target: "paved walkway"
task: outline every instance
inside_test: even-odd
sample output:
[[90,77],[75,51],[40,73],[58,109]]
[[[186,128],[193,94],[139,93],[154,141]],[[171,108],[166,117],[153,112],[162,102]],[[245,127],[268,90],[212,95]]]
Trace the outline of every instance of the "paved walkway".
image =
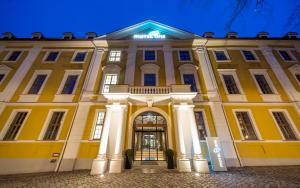
[[267,187],[285,187],[289,188],[294,187],[300,187],[300,166],[278,167],[255,167],[233,168],[226,172],[221,172],[209,174],[185,173],[179,173],[174,170],[168,170],[159,166],[154,166],[145,165],[117,174],[105,174],[103,177],[99,176],[90,176],[88,171],[80,171],[56,173],[47,173],[31,174],[0,176],[0,188],[13,187],[65,187],[123,187],[121,188],[130,187],[136,187],[140,188],[145,187],[158,187],[162,188],[169,187],[218,187],[239,187],[243,188],[250,187],[256,188]]

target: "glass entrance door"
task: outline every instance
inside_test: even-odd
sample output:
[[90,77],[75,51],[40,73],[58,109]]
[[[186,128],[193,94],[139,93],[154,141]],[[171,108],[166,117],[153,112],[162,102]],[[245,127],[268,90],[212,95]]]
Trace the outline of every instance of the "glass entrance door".
[[156,133],[154,132],[143,132],[142,137],[142,155],[141,160],[157,160],[157,142]]

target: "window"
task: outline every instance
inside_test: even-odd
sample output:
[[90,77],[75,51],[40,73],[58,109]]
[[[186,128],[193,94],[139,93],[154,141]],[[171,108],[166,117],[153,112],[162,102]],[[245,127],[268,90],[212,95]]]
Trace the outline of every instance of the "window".
[[17,60],[21,54],[23,52],[21,51],[13,51],[9,56],[7,59],[7,61],[17,61]]
[[60,53],[56,51],[54,52],[49,52],[45,60],[45,61],[49,62],[53,62],[56,61],[57,58],[59,54]]
[[273,94],[274,92],[272,90],[265,77],[263,74],[255,74],[254,76],[258,84],[260,89],[263,94]]
[[101,139],[101,135],[104,123],[105,112],[97,112],[97,115],[95,125],[93,136],[92,138],[95,140],[99,140]]
[[249,114],[249,113],[245,111],[243,112],[234,112],[236,113],[236,117],[240,126],[241,131],[243,136],[245,140],[258,140],[258,138],[253,127],[253,125],[250,119]]
[[249,50],[242,50],[243,55],[245,59],[245,60],[249,61],[253,61],[257,60],[257,59],[253,52]]
[[74,62],[83,62],[84,61],[86,56],[86,52],[77,52],[74,58],[73,59]]
[[197,92],[197,89],[195,79],[194,74],[183,74],[183,76],[184,84],[189,85],[191,85],[191,91],[193,92]]
[[22,125],[23,124],[28,113],[29,112],[17,112],[17,113],[14,118],[12,122],[9,127],[9,128],[4,137],[3,140],[14,140],[16,137]]
[[278,51],[280,55],[284,61],[293,61],[294,60],[289,52],[284,50],[280,50]]
[[52,116],[47,129],[43,138],[43,140],[56,140],[57,135],[61,125],[63,117],[65,112],[53,112]]
[[118,84],[117,83],[117,74],[106,74],[105,77],[103,88],[103,92],[105,93],[109,92],[109,86],[112,85]]
[[296,136],[292,129],[290,124],[286,118],[285,114],[283,113],[285,112],[274,112],[276,111],[272,112],[274,119],[275,117],[276,122],[279,127],[281,132],[282,132],[283,135],[286,140],[297,140]]
[[223,78],[229,95],[230,94],[240,94],[240,92],[237,86],[234,78],[233,75],[223,75]]
[[4,80],[5,74],[0,74],[0,83]]
[[[300,74],[295,74],[295,76],[298,82],[300,83]],[[0,80],[0,82],[1,82],[1,81]]]
[[110,51],[109,60],[111,62],[119,62],[121,59],[121,51],[120,51],[112,50],[114,51]]
[[201,140],[205,140],[205,137],[207,137],[206,127],[205,124],[203,112],[199,111],[197,112],[195,112],[195,116],[197,128],[199,136],[200,141]]
[[144,60],[147,61],[155,61],[156,59],[156,52],[153,50],[146,50],[144,53]]
[[40,74],[42,75],[37,75],[33,83],[28,92],[28,94],[38,94],[44,82],[47,77],[47,75],[45,74]]
[[181,61],[190,61],[191,59],[189,51],[179,51],[180,62]]
[[76,84],[78,77],[78,75],[68,75],[67,79],[66,80],[65,84],[62,90],[61,94],[72,94]]
[[144,86],[156,86],[156,74],[144,74]]
[[219,61],[225,61],[229,60],[229,59],[225,53],[225,51],[221,50],[223,51],[220,51],[216,50],[215,52],[214,50],[216,60]]

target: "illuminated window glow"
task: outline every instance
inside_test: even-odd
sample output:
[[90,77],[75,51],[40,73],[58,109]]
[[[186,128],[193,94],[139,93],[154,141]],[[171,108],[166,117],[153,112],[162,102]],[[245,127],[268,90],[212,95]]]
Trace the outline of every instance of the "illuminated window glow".
[[120,51],[112,50],[114,51],[110,51],[109,60],[111,62],[119,62],[121,59],[121,51]]
[[93,135],[93,139],[95,140],[99,140],[101,139],[101,135],[104,123],[105,112],[97,112],[97,117],[95,126]]
[[117,74],[106,74],[105,77],[103,88],[103,93],[105,93],[109,92],[109,87],[110,85],[114,85],[117,84]]
[[135,39],[164,39],[167,37],[164,35],[160,34],[160,32],[158,31],[152,31],[147,34],[136,34],[132,37]]

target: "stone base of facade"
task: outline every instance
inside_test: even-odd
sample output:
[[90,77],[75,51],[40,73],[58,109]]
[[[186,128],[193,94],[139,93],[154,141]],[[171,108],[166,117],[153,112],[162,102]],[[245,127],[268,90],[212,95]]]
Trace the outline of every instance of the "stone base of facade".
[[190,172],[192,171],[191,164],[191,163],[189,159],[178,159],[177,164],[178,164],[177,167],[179,172]]
[[62,159],[60,166],[58,170],[59,171],[70,171],[74,170],[74,165],[76,161],[76,159]]
[[89,174],[93,175],[97,175],[104,174],[107,168],[107,160],[101,159],[96,159],[98,158],[94,159],[93,163],[92,164],[91,173]]
[[109,164],[109,173],[121,173],[123,168],[121,167],[123,167],[122,163],[123,165],[123,160],[121,159],[112,159]]
[[241,158],[242,166],[277,166],[294,165],[300,165],[300,158]]
[[205,173],[209,173],[210,172],[208,164],[208,161],[205,159],[194,159],[193,161],[193,165],[195,172]]

